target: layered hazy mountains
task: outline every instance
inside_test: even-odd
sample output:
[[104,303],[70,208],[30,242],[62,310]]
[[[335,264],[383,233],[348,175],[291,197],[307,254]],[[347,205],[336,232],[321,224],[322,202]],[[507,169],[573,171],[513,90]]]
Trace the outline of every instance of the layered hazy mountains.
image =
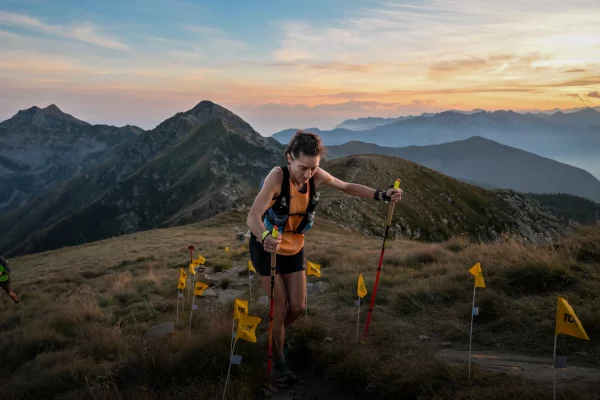
[[[370,118],[344,121],[338,128],[328,131],[312,128],[306,129],[320,134],[332,157],[338,157],[353,154],[382,154],[391,155],[414,161],[451,176],[488,188],[508,188],[524,192],[543,193],[566,193],[600,201],[600,147],[600,112],[592,107],[568,112],[558,111],[551,113],[521,113],[510,111],[489,112],[481,110],[469,112],[453,111],[394,119]],[[272,136],[284,144],[297,129],[288,129],[277,133]],[[573,160],[568,163],[559,160]],[[589,170],[580,166],[589,166]]]

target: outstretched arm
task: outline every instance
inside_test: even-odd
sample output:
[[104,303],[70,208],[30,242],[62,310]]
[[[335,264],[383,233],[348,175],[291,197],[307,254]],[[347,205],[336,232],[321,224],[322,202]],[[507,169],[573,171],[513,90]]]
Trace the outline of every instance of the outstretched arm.
[[[319,168],[317,171],[315,179],[318,184],[324,184],[350,195],[356,196],[358,197],[373,198],[377,190],[361,184],[346,182],[339,179],[333,176],[327,172]],[[391,188],[383,191],[385,193],[394,201],[400,200],[402,195],[402,190]],[[382,193],[379,193],[378,199],[382,200]]]

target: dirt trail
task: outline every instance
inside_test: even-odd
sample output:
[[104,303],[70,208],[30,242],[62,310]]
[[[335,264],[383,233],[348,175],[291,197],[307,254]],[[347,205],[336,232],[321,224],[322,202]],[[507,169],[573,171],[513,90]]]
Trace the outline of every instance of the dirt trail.
[[[479,368],[498,373],[505,373],[518,375],[526,379],[538,381],[544,383],[552,383],[553,379],[553,357],[536,357],[487,351],[473,351],[471,360],[472,366],[476,364]],[[556,379],[557,385],[562,384],[591,383],[589,382],[598,383],[600,380],[600,369],[572,365],[567,358],[567,366],[556,370]],[[436,354],[439,358],[451,363],[465,364],[468,363],[468,350],[443,349]]]

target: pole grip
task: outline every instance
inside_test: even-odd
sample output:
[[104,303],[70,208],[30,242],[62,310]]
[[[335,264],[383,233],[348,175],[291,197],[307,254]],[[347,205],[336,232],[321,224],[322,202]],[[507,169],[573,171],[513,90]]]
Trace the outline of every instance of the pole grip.
[[[391,202],[390,205],[387,220],[387,225],[390,226],[391,224],[395,202]],[[396,189],[399,189],[401,181],[398,177],[395,182],[393,187]]]

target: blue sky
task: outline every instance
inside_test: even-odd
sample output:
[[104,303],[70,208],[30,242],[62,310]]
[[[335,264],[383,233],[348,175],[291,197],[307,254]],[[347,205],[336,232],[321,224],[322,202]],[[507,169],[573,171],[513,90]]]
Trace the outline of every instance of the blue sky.
[[0,121],[10,117],[20,109],[56,103],[61,109],[91,123],[134,124],[149,129],[177,112],[189,109],[202,100],[212,100],[236,112],[265,136],[281,129],[316,126],[327,129],[347,118],[366,116],[395,116],[450,109],[546,109],[600,105],[600,24],[596,23],[600,8],[597,1],[575,0],[567,4],[553,0],[523,1],[438,0],[369,2],[353,0],[305,1],[218,2],[168,1],[86,1],[0,0]]

